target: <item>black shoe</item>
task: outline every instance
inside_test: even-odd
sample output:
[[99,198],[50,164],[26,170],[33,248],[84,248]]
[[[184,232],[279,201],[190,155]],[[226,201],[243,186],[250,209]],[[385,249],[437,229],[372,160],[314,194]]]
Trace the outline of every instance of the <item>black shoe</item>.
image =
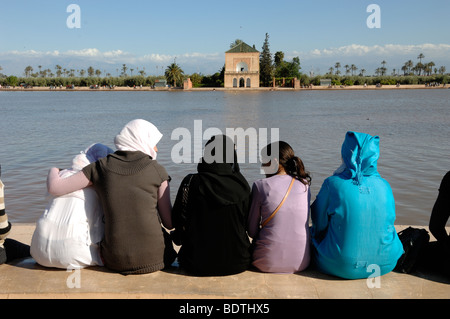
[[15,240],[7,238],[5,241],[4,245],[6,253],[7,261],[5,262],[9,262],[16,259],[30,257],[30,246],[19,242]]

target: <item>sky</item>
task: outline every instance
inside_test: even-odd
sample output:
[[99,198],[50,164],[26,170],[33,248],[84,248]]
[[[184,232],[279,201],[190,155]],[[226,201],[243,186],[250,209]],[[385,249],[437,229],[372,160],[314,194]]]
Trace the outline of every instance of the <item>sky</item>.
[[[25,67],[31,65],[36,72],[39,65],[54,72],[56,64],[68,69],[86,69],[90,66],[115,76],[123,63],[136,71],[144,69],[147,75],[162,75],[165,67],[175,61],[187,74],[198,73],[206,75],[215,73],[223,67],[225,54],[234,40],[239,39],[261,50],[267,32],[271,53],[282,51],[288,61],[294,57],[299,56],[303,73],[325,74],[338,61],[341,65],[352,64],[372,75],[384,60],[389,73],[394,69],[400,69],[407,60],[418,62],[417,57],[422,52],[425,56],[424,62],[433,61],[437,67],[444,66],[450,70],[450,0],[367,0],[314,1],[292,0],[285,1],[247,0],[210,1],[198,0],[185,1],[175,0],[168,1],[140,0],[126,1],[90,0],[0,0],[0,65],[4,74],[23,76]],[[375,17],[376,11],[366,11],[370,4],[378,5],[379,15]],[[369,28],[368,20],[379,23],[379,27]],[[79,11],[67,10],[71,4],[78,5]]]

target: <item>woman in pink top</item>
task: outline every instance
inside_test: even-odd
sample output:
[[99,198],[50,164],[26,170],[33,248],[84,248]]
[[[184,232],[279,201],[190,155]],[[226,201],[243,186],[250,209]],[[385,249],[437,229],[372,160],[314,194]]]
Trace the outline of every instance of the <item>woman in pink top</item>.
[[[248,222],[248,233],[253,239],[252,265],[263,272],[278,273],[293,273],[301,271],[308,267],[310,259],[309,213],[310,201],[310,189],[311,177],[305,170],[302,160],[296,156],[290,145],[281,141],[269,145],[262,152],[262,165],[267,178],[254,182],[252,189],[252,202]],[[268,219],[283,200],[290,186],[293,182],[289,193],[282,205],[272,219]]]

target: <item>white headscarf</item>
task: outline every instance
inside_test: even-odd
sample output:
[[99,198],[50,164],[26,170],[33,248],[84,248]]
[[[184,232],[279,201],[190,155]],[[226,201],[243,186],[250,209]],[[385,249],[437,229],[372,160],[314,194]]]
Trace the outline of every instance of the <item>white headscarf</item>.
[[114,141],[117,149],[123,151],[140,151],[150,156],[155,160],[157,156],[157,154],[154,148],[161,139],[163,135],[153,124],[147,121],[141,119],[137,119],[128,123],[116,137]]
[[73,159],[72,164],[72,168],[77,171],[82,170],[86,166],[96,161],[101,158],[105,157],[109,154],[115,152],[111,148],[99,143],[90,145],[86,150],[81,152]]

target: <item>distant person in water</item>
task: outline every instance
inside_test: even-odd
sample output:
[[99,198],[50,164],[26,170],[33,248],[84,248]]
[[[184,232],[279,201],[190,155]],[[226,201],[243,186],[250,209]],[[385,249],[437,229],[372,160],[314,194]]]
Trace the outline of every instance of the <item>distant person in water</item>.
[[301,159],[295,155],[293,150],[287,142],[280,141],[268,145],[262,152],[263,169],[273,168],[273,170],[267,173],[266,178],[255,182],[252,188],[252,202],[248,222],[248,234],[253,239],[252,246],[252,264],[262,272],[279,273],[293,273],[301,271],[308,267],[310,260],[310,239],[309,228],[310,186],[311,178],[305,168]]
[[[0,264],[12,261],[16,259],[28,257],[30,256],[30,246],[17,241],[13,239],[7,238],[11,230],[12,226],[8,219],[8,215],[6,213],[5,199],[4,192],[4,184],[0,179]],[[1,165],[0,167],[0,178],[1,176]]]
[[311,207],[313,255],[315,264],[321,272],[347,279],[355,279],[366,278],[373,274],[374,268],[380,276],[388,273],[394,269],[403,252],[403,247],[394,227],[395,217],[395,204],[392,190],[388,182],[381,177],[377,170],[377,162],[379,158],[379,137],[357,132],[347,132],[341,151],[343,163],[333,175],[325,180],[316,199]]
[[[69,269],[83,268],[89,266],[104,266],[100,256],[99,245],[104,233],[103,212],[100,201],[93,187],[87,187],[60,197],[53,197],[48,204],[43,215],[37,221],[31,244],[31,255],[41,266]],[[105,157],[115,151],[102,144],[94,144],[73,158],[71,169],[65,169],[59,172],[60,178],[66,178],[75,174],[91,163]]]
[[172,228],[169,176],[164,168],[156,161],[157,153],[157,145],[163,136],[151,122],[138,119],[128,123],[115,138],[116,152],[85,167],[78,173],[67,178],[60,178],[58,168],[51,168],[48,177],[48,188],[50,193],[56,196],[61,196],[92,185],[98,194],[102,204],[104,214],[105,230],[104,237],[100,245],[100,252],[104,265],[111,270],[124,274],[140,274],[154,272],[171,265],[176,255],[168,235],[161,226],[161,222],[168,230]]

